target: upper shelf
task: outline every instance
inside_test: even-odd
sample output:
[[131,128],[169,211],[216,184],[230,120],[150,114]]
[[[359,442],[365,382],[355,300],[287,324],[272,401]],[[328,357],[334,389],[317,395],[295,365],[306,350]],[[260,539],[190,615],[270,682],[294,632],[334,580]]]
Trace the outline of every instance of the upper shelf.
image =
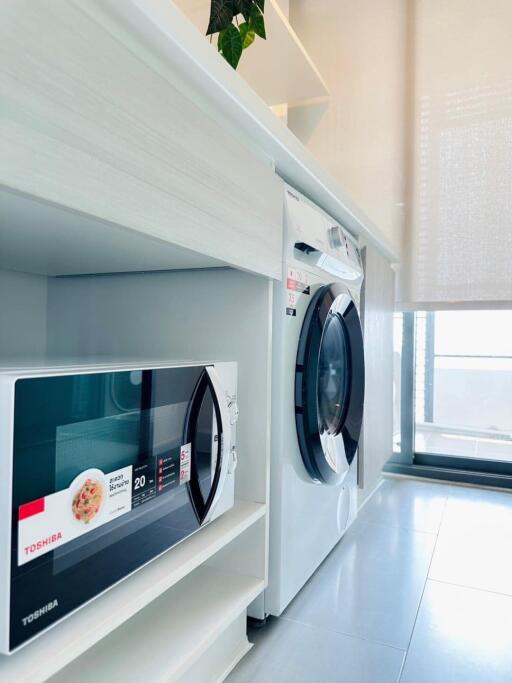
[[[245,50],[237,70],[254,90],[271,106],[282,104],[297,104],[309,100],[327,96],[328,89],[319,72],[275,0],[267,0],[265,7],[265,20],[267,40],[256,39],[250,49]],[[208,24],[210,4],[210,0],[175,0],[175,3],[193,23],[203,35]],[[216,51],[216,37],[211,48]]]
[[399,255],[380,230],[350,199],[347,194],[333,179],[311,153],[271,110],[250,85],[219,56],[178,7],[169,0],[130,0],[120,3],[116,0],[72,0],[76,5],[126,45],[143,60],[171,82],[179,75],[195,100],[201,100],[203,107],[213,112],[239,136],[243,136],[255,148],[272,160],[279,175],[321,207],[350,231],[376,247],[391,262],[399,261]]
[[[243,137],[186,88],[187,69],[174,68],[168,79],[161,75],[157,66],[146,59],[145,50],[130,43],[126,30],[121,40],[113,32],[123,28],[125,9],[140,12],[130,0],[114,1],[111,6],[122,15],[121,21],[103,17],[102,11],[111,5],[103,0],[36,0],[27,3],[9,2],[2,9],[0,28],[0,148],[0,267],[46,274],[71,274],[202,267],[223,264],[279,279],[282,273],[282,184],[267,156],[239,139]],[[196,30],[177,8],[173,8],[182,23],[204,44]],[[59,213],[63,206],[71,211]]]
[[[177,6],[168,0],[35,0],[29,3],[7,3],[0,27],[0,88],[4,94],[0,122],[2,149],[0,156],[1,217],[0,236],[1,267],[51,274],[200,267],[225,264],[278,279],[282,273],[282,184],[273,171],[320,206],[354,234],[375,245],[392,262],[399,259],[387,240],[252,88],[211,46]],[[75,213],[54,221],[52,207],[71,209]],[[45,203],[42,208],[31,203],[31,196]]]

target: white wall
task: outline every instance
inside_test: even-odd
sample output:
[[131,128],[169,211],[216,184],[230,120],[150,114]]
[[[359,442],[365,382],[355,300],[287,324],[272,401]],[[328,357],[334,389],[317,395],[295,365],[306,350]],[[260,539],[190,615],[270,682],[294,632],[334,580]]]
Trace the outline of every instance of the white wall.
[[[239,394],[240,417],[237,427],[238,452],[243,455],[237,478],[237,493],[239,497],[262,502],[266,501],[268,470],[254,464],[266,458],[270,445],[271,282],[266,279],[231,269],[199,270],[89,277],[50,279],[48,293],[48,352],[50,356],[108,356],[116,358],[131,358],[204,361],[223,360],[237,361],[239,365]],[[249,480],[245,472],[257,473]]]
[[387,237],[397,251],[401,251],[403,222],[406,110],[407,52],[408,0],[290,0],[290,21],[326,82],[330,93],[328,102],[290,109],[288,117],[289,126],[310,149],[352,198]]
[[0,362],[12,358],[42,357],[46,350],[46,320],[47,282],[45,277],[4,270],[0,270]]

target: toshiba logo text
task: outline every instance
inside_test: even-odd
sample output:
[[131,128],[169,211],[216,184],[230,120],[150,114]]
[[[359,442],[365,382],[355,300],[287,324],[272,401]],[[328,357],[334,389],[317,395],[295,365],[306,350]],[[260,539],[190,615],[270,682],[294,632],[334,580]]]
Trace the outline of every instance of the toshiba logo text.
[[38,619],[45,614],[50,611],[57,607],[58,607],[58,601],[59,600],[55,599],[27,616],[22,618],[23,626],[26,626],[34,621]]
[[25,555],[30,555],[34,553],[39,551],[44,548],[50,546],[59,541],[62,540],[63,536],[62,532],[58,531],[60,532],[55,533],[28,546],[24,548]]

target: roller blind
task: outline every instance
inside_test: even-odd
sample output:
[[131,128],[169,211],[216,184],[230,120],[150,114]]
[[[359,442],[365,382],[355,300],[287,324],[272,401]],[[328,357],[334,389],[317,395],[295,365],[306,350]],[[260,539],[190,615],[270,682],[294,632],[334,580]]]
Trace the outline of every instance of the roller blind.
[[403,308],[432,309],[451,307],[506,307],[512,305],[512,46],[510,30],[512,23],[512,3],[508,0],[416,0],[412,44],[414,66],[413,91],[410,210],[400,297]]

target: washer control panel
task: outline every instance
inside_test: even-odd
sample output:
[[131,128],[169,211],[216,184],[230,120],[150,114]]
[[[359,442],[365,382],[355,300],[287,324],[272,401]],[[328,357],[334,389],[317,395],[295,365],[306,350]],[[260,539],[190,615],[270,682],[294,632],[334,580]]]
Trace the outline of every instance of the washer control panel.
[[362,263],[356,239],[343,227],[335,222],[335,220],[297,192],[287,188],[285,197],[287,224],[290,245],[293,250],[293,258],[300,260],[343,278],[354,280],[362,277]]

